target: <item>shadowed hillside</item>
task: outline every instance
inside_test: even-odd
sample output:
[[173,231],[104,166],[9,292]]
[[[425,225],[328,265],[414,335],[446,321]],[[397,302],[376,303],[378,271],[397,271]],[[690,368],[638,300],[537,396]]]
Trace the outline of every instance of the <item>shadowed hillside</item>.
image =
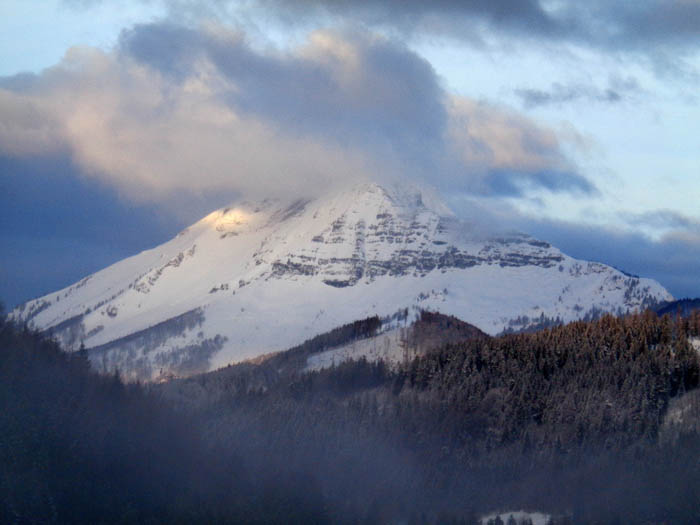
[[99,376],[89,371],[84,352],[66,354],[53,342],[4,321],[0,326],[0,417],[3,445],[0,449],[0,521],[10,523],[207,522],[474,523],[477,517],[496,510],[525,509],[561,516],[561,523],[696,523],[700,517],[700,432],[700,365],[695,347],[700,336],[700,314],[674,318],[648,313],[621,318],[609,316],[534,333],[489,338],[456,319],[428,313],[422,316],[413,335],[439,344],[441,332],[449,341],[396,368],[362,359],[315,372],[302,372],[303,358],[339,344],[372,336],[379,326],[375,317],[353,323],[260,362],[235,365],[210,374],[148,386],[124,385],[117,376]]
[[90,371],[85,353],[65,354],[57,344],[33,332],[0,320],[0,523],[160,523],[322,522],[327,520],[323,503],[311,480],[280,476],[273,479],[245,470],[235,452],[205,446],[194,420],[171,410],[137,385],[124,385],[117,376],[100,376]]
[[[284,362],[284,353],[259,365],[238,365],[210,374],[160,385],[157,389],[181,406],[196,406],[196,412],[212,443],[243,443],[247,458],[263,454],[303,471],[313,472],[329,501],[346,514],[372,508],[381,521],[403,516],[421,516],[424,511],[465,517],[465,508],[482,513],[495,508],[533,508],[570,516],[580,523],[606,523],[618,518],[631,522],[694,522],[700,500],[700,469],[694,459],[700,451],[696,421],[700,416],[700,404],[696,395],[700,367],[693,343],[700,334],[700,315],[674,319],[649,313],[621,318],[606,316],[595,322],[580,322],[532,334],[468,338],[436,348],[396,370],[363,359],[304,375],[273,364]],[[429,333],[456,321],[428,315]],[[685,417],[669,417],[669,406]]]

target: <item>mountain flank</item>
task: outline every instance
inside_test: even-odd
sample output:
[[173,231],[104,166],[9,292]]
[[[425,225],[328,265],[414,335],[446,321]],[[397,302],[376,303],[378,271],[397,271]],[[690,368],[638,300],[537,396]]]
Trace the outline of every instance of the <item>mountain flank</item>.
[[11,312],[11,318],[50,334],[71,351],[85,344],[94,367],[107,373],[116,370],[130,380],[147,380],[200,373],[289,348],[337,326],[373,316],[386,319],[406,310],[408,324],[426,310],[454,316],[491,335],[597,317],[606,312],[621,314],[643,309],[672,298],[662,286],[652,280],[631,276],[603,264],[572,259],[549,244],[520,233],[485,237],[476,227],[460,220],[429,189],[361,184],[314,199],[248,201],[213,212],[166,243],[119,262],[64,289],[23,304]]

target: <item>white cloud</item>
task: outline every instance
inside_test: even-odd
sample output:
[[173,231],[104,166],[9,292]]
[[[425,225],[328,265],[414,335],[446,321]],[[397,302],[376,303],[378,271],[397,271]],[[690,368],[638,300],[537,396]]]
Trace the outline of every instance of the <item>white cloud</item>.
[[570,169],[562,155],[558,137],[554,130],[538,125],[526,117],[511,110],[464,97],[453,97],[450,106],[450,136],[453,147],[457,150],[465,166],[473,170],[493,169],[529,171],[560,170]]
[[[256,52],[247,46],[242,36],[221,30],[196,32],[161,26],[146,26],[136,29],[128,46],[109,53],[90,48],[71,48],[61,63],[23,84],[6,82],[0,92],[0,152],[11,155],[32,155],[67,148],[87,175],[102,179],[136,200],[158,200],[179,192],[227,191],[257,195],[317,192],[340,181],[397,174],[434,180],[479,193],[499,191],[490,179],[497,170],[501,177],[524,177],[532,185],[558,191],[585,187],[585,180],[573,172],[563,156],[555,133],[514,112],[463,98],[450,98],[441,88],[430,66],[406,48],[372,35],[342,35],[330,32],[314,32],[307,43],[290,54]],[[560,183],[538,176],[540,172],[564,172]],[[509,192],[518,185],[509,180],[505,185]],[[179,51],[169,45],[181,38]]]
[[62,146],[60,123],[52,117],[53,113],[42,100],[0,89],[0,152],[11,155],[23,155],[40,154],[55,151]]

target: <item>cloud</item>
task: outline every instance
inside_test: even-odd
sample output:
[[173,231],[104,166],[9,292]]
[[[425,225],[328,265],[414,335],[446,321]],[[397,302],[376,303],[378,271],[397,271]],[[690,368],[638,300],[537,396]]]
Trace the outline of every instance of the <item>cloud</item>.
[[[474,41],[485,35],[497,35],[528,40],[545,40],[556,43],[568,42],[611,51],[639,51],[653,54],[659,47],[694,53],[700,32],[700,3],[694,0],[641,0],[637,2],[612,2],[605,0],[548,2],[541,0],[524,0],[516,2],[505,0],[443,0],[434,2],[387,0],[349,1],[306,0],[301,2],[290,0],[268,0],[251,4],[244,4],[249,10],[263,11],[289,23],[307,23],[311,18],[332,17],[373,27],[393,28],[403,33],[414,34],[444,35],[455,38]],[[196,0],[177,0],[169,3],[174,12],[202,4]],[[231,6],[231,2],[221,1],[217,3],[221,15],[225,6]]]
[[[657,74],[671,74],[697,81],[697,42],[700,37],[700,3],[694,0],[641,0],[636,2],[593,0],[587,2],[536,0],[509,1],[505,0],[443,0],[434,2],[387,0],[350,1],[306,0],[301,2],[293,0],[269,0],[253,4],[249,10],[291,25],[309,26],[316,20],[334,20],[340,23],[370,27],[397,33],[404,37],[444,37],[480,47],[505,47],[511,53],[515,46],[533,44],[559,55],[565,45],[569,49],[586,49],[606,55],[620,55],[652,66]],[[191,14],[193,6],[201,3],[196,0],[178,0],[170,3],[175,13],[186,4]],[[232,2],[220,1],[219,6],[233,6]]]
[[[215,20],[234,25],[245,25],[251,28],[266,26],[272,21],[278,26],[303,30],[331,24],[338,26],[362,27],[408,38],[447,38],[482,47],[505,48],[512,52],[514,44],[533,44],[544,47],[557,54],[562,53],[564,45],[573,50],[583,48],[607,55],[622,55],[626,59],[640,59],[645,66],[650,66],[659,74],[673,74],[697,81],[697,42],[700,37],[700,4],[695,0],[641,0],[634,2],[599,0],[580,2],[573,0],[439,0],[431,2],[416,0],[266,0],[241,2],[232,0],[132,0],[143,4],[162,6],[168,19],[187,24],[198,23],[204,20]],[[63,0],[66,5],[75,9],[86,9],[106,0]]]
[[0,89],[0,114],[2,118],[0,124],[0,147],[7,153],[18,155],[25,155],[38,154],[48,151],[54,151],[63,146],[60,130],[60,124],[46,105],[41,100]]
[[626,214],[622,216],[630,225],[639,226],[648,226],[659,229],[675,231],[679,233],[683,231],[700,235],[700,220],[684,215],[673,210],[664,209],[635,214]]
[[700,297],[700,271],[696,270],[700,259],[700,233],[697,220],[664,210],[637,216],[672,228],[656,240],[644,234],[641,222],[634,222],[630,215],[630,228],[624,228],[577,223],[533,216],[519,211],[507,202],[495,197],[481,197],[453,194],[448,198],[463,219],[470,223],[475,234],[487,237],[515,231],[526,232],[555,246],[566,254],[579,259],[602,262],[632,274],[657,280],[676,298],[691,297]]
[[525,108],[530,108],[549,105],[560,105],[568,103],[581,101],[608,104],[616,104],[629,99],[643,91],[634,77],[621,78],[613,75],[608,82],[608,86],[604,88],[599,88],[593,85],[577,84],[564,85],[556,82],[552,84],[549,90],[523,88],[514,90],[515,95],[520,98]]
[[316,192],[340,182],[386,176],[418,178],[480,194],[522,195],[543,190],[592,193],[594,188],[563,155],[561,139],[553,132],[510,109],[447,95],[430,64],[401,44],[372,33],[317,31],[304,43],[291,51],[257,50],[247,43],[245,34],[215,26],[196,29],[164,23],[138,26],[122,34],[118,48],[111,53],[89,48],[72,48],[61,63],[39,75],[0,79],[0,154],[28,157],[38,152],[69,153],[84,173],[112,185],[135,200],[165,200],[182,193],[226,192],[256,196]]
[[561,140],[553,130],[536,124],[529,119],[509,109],[461,97],[454,97],[451,102],[449,131],[451,148],[460,160],[462,167],[472,174],[470,189],[476,194],[489,195],[523,196],[528,189],[543,188],[553,192],[569,192],[591,194],[596,192],[594,185],[583,176],[579,174],[562,153],[560,145]]
[[690,44],[700,36],[700,3],[695,0],[647,0],[635,3],[622,2],[618,3],[608,3],[600,0],[596,6],[596,11],[601,13],[607,20],[616,21],[607,36],[610,42],[617,40],[632,46],[638,45],[646,47],[652,44],[664,44],[680,46],[686,46]]
[[515,94],[522,100],[523,104],[526,108],[530,108],[548,105],[560,105],[564,103],[573,102],[582,99],[595,102],[610,103],[618,103],[624,98],[619,92],[613,89],[609,88],[602,90],[586,86],[578,85],[573,85],[565,86],[558,83],[553,83],[550,91],[546,91],[535,89],[519,89],[515,90]]
[[[30,97],[36,107],[42,107],[45,119],[60,123],[54,142],[67,144],[77,163],[88,173],[116,185],[132,197],[163,198],[174,192],[185,190],[193,192],[226,189],[251,192],[257,188],[273,193],[290,189],[290,185],[305,183],[312,187],[322,186],[332,177],[348,177],[365,171],[360,153],[342,149],[326,141],[286,134],[264,120],[253,118],[222,101],[222,95],[235,91],[235,87],[207,62],[194,63],[183,82],[173,82],[157,70],[143,66],[128,56],[106,54],[93,49],[73,48],[61,65],[44,74],[39,86]],[[19,153],[12,145],[28,134],[27,128],[16,126],[10,130],[10,140],[4,137],[0,148],[7,154]],[[17,101],[27,95],[2,92]]]
[[65,155],[38,155],[30,158],[11,158],[0,155],[0,243],[3,255],[0,261],[0,298],[8,307],[63,287],[118,260],[158,244],[175,235],[188,222],[176,219],[151,205],[139,206],[119,198],[115,191],[95,180],[82,177],[78,168]]
[[688,271],[699,266],[696,261],[700,260],[700,235],[689,235],[678,232],[669,233],[656,241],[636,231],[623,230],[553,221],[526,220],[519,225],[533,234],[550,242],[569,255],[590,260],[597,260],[634,274],[655,279],[667,288],[676,298],[689,297],[700,297],[700,272]]
[[[136,28],[122,36],[122,49],[140,61],[177,77],[183,76],[180,70],[198,59],[209,62],[229,88],[222,93],[222,101],[243,115],[268,122],[297,136],[316,137],[322,136],[345,145],[373,151],[376,155],[390,155],[395,151],[417,151],[424,157],[435,147],[446,121],[446,112],[442,99],[444,94],[430,65],[400,44],[367,34],[342,34],[320,31],[312,33],[307,43],[290,54],[262,54],[254,52],[239,34],[205,35],[182,28],[153,26]],[[176,46],[166,46],[169,41],[177,42]]]
[[476,22],[482,22],[494,27],[500,27],[519,32],[550,33],[558,30],[558,23],[540,4],[537,0],[523,0],[516,2],[505,0],[476,0],[423,2],[419,0],[399,0],[357,2],[348,0],[331,2],[322,0],[309,0],[302,2],[293,2],[285,0],[267,0],[260,4],[273,10],[283,10],[287,16],[309,13],[309,9],[333,15],[354,18],[369,24],[401,27],[403,31],[426,31],[451,33],[470,28]]

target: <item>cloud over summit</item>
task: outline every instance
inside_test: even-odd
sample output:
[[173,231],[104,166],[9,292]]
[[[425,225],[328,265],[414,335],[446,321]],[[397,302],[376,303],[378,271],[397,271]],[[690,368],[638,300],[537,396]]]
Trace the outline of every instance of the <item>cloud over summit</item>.
[[[637,273],[653,275],[678,290],[697,290],[698,196],[696,131],[700,22],[700,3],[696,0],[589,1],[557,0],[376,1],[276,0],[129,0],[118,5],[102,0],[54,0],[28,8],[19,0],[7,3],[19,18],[5,17],[4,71],[41,70],[0,78],[0,162],[5,234],[16,238],[14,253],[40,265],[47,256],[40,248],[45,231],[54,233],[46,246],[50,257],[71,268],[72,248],[60,247],[60,236],[83,243],[85,216],[115,233],[90,235],[92,261],[110,262],[158,243],[211,210],[237,198],[318,193],[336,184],[365,179],[418,179],[438,186],[460,214],[535,234],[581,257],[608,261]],[[147,235],[138,224],[151,223],[154,215],[164,222]],[[632,234],[628,242],[604,241],[619,231]],[[125,224],[136,232],[132,242],[120,241]],[[655,257],[658,264],[648,270],[635,264]],[[681,261],[666,274],[661,271],[666,261]],[[71,48],[60,61],[56,54],[75,44],[91,44]],[[20,282],[24,262],[9,282]],[[646,249],[633,251],[640,238]]]
[[398,42],[366,32],[316,31],[300,46],[290,51],[254,49],[242,33],[212,26],[196,29],[162,23],[137,26],[123,33],[118,47],[111,53],[89,48],[71,48],[62,62],[38,75],[7,78],[0,81],[0,116],[5,124],[0,132],[0,152],[17,157],[37,151],[68,151],[86,174],[98,177],[136,199],[161,199],[175,192],[225,191],[257,195],[318,190],[341,181],[363,178],[408,176],[478,194],[520,194],[533,189],[592,192],[592,186],[563,155],[557,135],[511,110],[447,94],[429,63]]

